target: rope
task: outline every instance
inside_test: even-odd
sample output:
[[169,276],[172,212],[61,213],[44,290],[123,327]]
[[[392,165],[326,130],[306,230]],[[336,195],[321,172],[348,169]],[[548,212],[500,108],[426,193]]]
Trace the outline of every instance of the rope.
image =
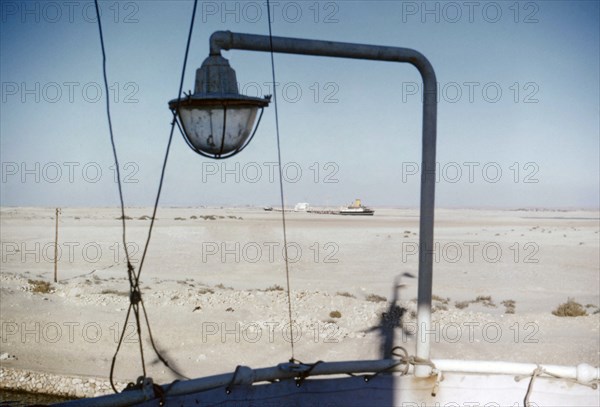
[[[598,384],[600,380],[592,380],[591,382],[585,383],[581,382],[575,378],[570,378],[555,374],[547,371],[541,365],[537,365],[539,366],[532,372],[529,384],[525,395],[524,402],[524,407],[530,407],[529,398],[533,389],[533,385],[536,378],[540,376],[545,375],[558,379],[563,380],[592,388],[594,390],[598,388]],[[524,378],[529,377],[529,374],[524,376],[516,376],[514,380],[519,381]],[[536,403],[531,403],[534,405]]]
[[541,366],[537,365],[539,366],[533,371],[526,393],[524,399],[524,407],[530,407],[529,398],[531,394],[533,388],[533,384],[537,376],[543,373],[544,373],[544,369]]
[[106,56],[99,10],[98,2],[95,0],[95,7],[97,16],[101,47],[102,55],[103,77],[105,88],[107,92],[106,103],[106,110],[108,121],[111,145],[116,169],[116,174],[117,178],[121,212],[122,228],[122,237],[128,268],[132,267],[126,241],[126,227],[124,203],[121,181],[120,171],[120,167],[114,139],[110,109],[110,99],[108,96],[108,84],[106,66]]
[[321,360],[318,361],[310,365],[310,368],[304,372],[301,373],[299,378],[296,381],[296,385],[297,387],[301,387],[301,386],[304,382],[310,375],[314,368],[318,365],[322,363],[325,363]]
[[[435,365],[429,360],[425,359],[415,356],[409,356],[409,355],[406,349],[400,346],[397,346],[392,349],[392,355],[399,357],[398,363],[392,365],[371,375],[366,375],[364,378],[365,382],[369,381],[373,378],[383,373],[393,370],[400,365],[405,364],[404,369],[400,373],[403,375],[409,374],[408,373],[410,365],[416,366],[417,365],[426,365],[431,367],[432,369],[436,369]],[[399,354],[396,352],[401,350],[402,354]]]
[[[119,165],[114,138],[111,119],[109,98],[106,97],[106,106],[111,142],[117,174],[118,186],[122,217],[123,243],[127,261],[127,269],[130,288],[130,303],[117,347],[112,359],[110,373],[110,381],[113,392],[118,393],[113,381],[113,377],[117,356],[120,350],[129,318],[133,309],[139,342],[140,354],[143,374],[142,378],[146,378],[146,371],[142,337],[140,313],[140,303],[148,330],[148,334],[153,350],[161,362],[178,376],[187,378],[172,368],[158,350],[155,345],[147,313],[143,301],[139,284],[139,279],[150,241],[162,188],[168,158],[176,121],[176,111],[174,111],[168,143],[163,163],[157,196],[155,200],[151,222],[139,269],[137,275],[131,262],[126,242],[126,230],[125,213]],[[101,44],[103,63],[103,72],[105,88],[108,96],[108,83],[106,69],[106,56],[98,0],[94,0]],[[193,28],[197,6],[197,0],[194,0],[194,4],[188,36],[178,95],[182,94],[183,83]]]
[[[125,324],[117,349],[117,353],[121,345],[125,330],[132,308],[136,317],[136,324],[138,335],[141,335],[141,328],[139,320],[139,316],[137,306],[137,301],[133,300],[138,298],[134,293],[139,293],[139,287],[135,290],[133,283],[134,269],[131,263],[127,246],[126,233],[126,221],[124,203],[120,173],[120,167],[114,139],[110,109],[110,99],[108,96],[108,84],[106,64],[106,54],[99,8],[98,1],[95,0],[95,7],[98,24],[102,55],[103,76],[106,93],[106,110],[109,128],[110,138],[117,175],[119,196],[120,202],[122,226],[122,234],[123,244],[127,262],[127,270],[130,283],[130,305],[126,315]],[[140,339],[139,344],[142,363],[143,374],[144,378],[146,375],[142,342]],[[114,369],[114,357],[111,366],[111,374],[110,378],[112,388],[116,391],[112,378],[112,374]]]
[[273,45],[271,20],[270,9],[270,2],[267,0],[268,25],[269,29],[270,53],[274,104],[277,147],[278,160],[279,176],[280,198],[283,230],[284,252],[288,308],[288,316],[290,328],[291,360],[294,360],[294,344],[291,296],[290,281],[288,255],[287,235],[286,220],[284,202],[284,194],[282,169],[281,148],[279,126],[278,110],[276,84],[275,69]]

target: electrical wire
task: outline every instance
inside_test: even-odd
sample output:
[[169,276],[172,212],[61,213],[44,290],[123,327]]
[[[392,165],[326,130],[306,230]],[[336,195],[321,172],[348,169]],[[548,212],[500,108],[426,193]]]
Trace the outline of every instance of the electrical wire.
[[275,114],[275,121],[277,146],[279,177],[280,199],[282,218],[285,266],[286,278],[286,284],[288,304],[288,314],[290,330],[291,355],[290,361],[295,360],[294,351],[294,340],[293,329],[292,308],[291,291],[288,255],[287,232],[286,224],[284,192],[282,168],[281,147],[280,138],[279,123],[276,82],[274,56],[272,30],[270,10],[270,2],[267,0],[267,8],[270,46],[271,68],[272,75],[273,95]]
[[[123,241],[127,262],[127,267],[130,286],[130,303],[115,353],[112,359],[110,373],[110,383],[114,391],[118,392],[113,382],[114,369],[117,357],[122,344],[128,321],[132,310],[135,317],[140,350],[143,378],[146,378],[146,371],[143,347],[140,313],[140,304],[148,331],[148,335],[153,349],[159,360],[168,368],[180,377],[187,378],[170,366],[166,359],[161,355],[156,346],[153,338],[147,313],[143,301],[139,284],[139,280],[151,237],[164,180],[165,172],[176,123],[176,111],[173,112],[173,117],[166,151],[162,167],[160,179],[147,238],[137,274],[132,266],[127,248],[126,233],[125,211],[118,158],[115,144],[111,118],[109,98],[107,97],[106,106],[111,142],[117,173],[119,195],[121,208],[122,219]],[[186,47],[178,95],[181,95],[193,29],[198,0],[194,0],[193,9]],[[95,0],[95,6],[102,52],[104,82],[107,96],[108,95],[108,85],[106,65],[106,54],[102,28],[98,0]]]

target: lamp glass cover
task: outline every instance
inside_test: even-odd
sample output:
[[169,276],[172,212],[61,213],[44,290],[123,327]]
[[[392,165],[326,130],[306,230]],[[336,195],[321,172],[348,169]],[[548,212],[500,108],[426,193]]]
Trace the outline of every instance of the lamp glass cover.
[[[222,155],[235,151],[243,147],[251,133],[254,125],[258,108],[254,106],[232,106],[228,107],[220,106],[195,107],[188,106],[180,108],[180,117],[189,142],[197,149],[207,154]],[[223,127],[225,123],[225,134],[223,134]],[[226,111],[226,116],[224,124],[224,115]]]

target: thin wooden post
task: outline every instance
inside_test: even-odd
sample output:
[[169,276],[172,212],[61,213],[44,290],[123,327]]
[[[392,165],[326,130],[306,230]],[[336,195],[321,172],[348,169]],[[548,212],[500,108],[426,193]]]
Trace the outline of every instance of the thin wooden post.
[[56,284],[57,280],[57,273],[58,251],[58,224],[59,220],[60,208],[56,208],[56,212],[55,219],[56,217],[55,226],[55,232],[54,253],[54,281]]

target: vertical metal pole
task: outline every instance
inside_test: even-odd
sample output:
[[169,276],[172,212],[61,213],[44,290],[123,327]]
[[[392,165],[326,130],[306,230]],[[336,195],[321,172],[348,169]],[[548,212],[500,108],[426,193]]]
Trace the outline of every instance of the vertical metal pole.
[[59,220],[60,208],[56,208],[55,217],[56,218],[55,223],[55,232],[54,253],[54,281],[56,284],[57,280],[57,272],[58,250],[58,224]]
[[[418,323],[417,334],[416,356],[428,360],[430,355],[431,315],[433,253],[435,184],[436,154],[437,102],[437,84],[435,76],[423,75],[424,85],[422,152],[421,175],[420,222],[419,245],[419,267],[417,319]],[[414,373],[416,377],[428,377],[431,373],[431,367],[427,365],[416,365]]]

